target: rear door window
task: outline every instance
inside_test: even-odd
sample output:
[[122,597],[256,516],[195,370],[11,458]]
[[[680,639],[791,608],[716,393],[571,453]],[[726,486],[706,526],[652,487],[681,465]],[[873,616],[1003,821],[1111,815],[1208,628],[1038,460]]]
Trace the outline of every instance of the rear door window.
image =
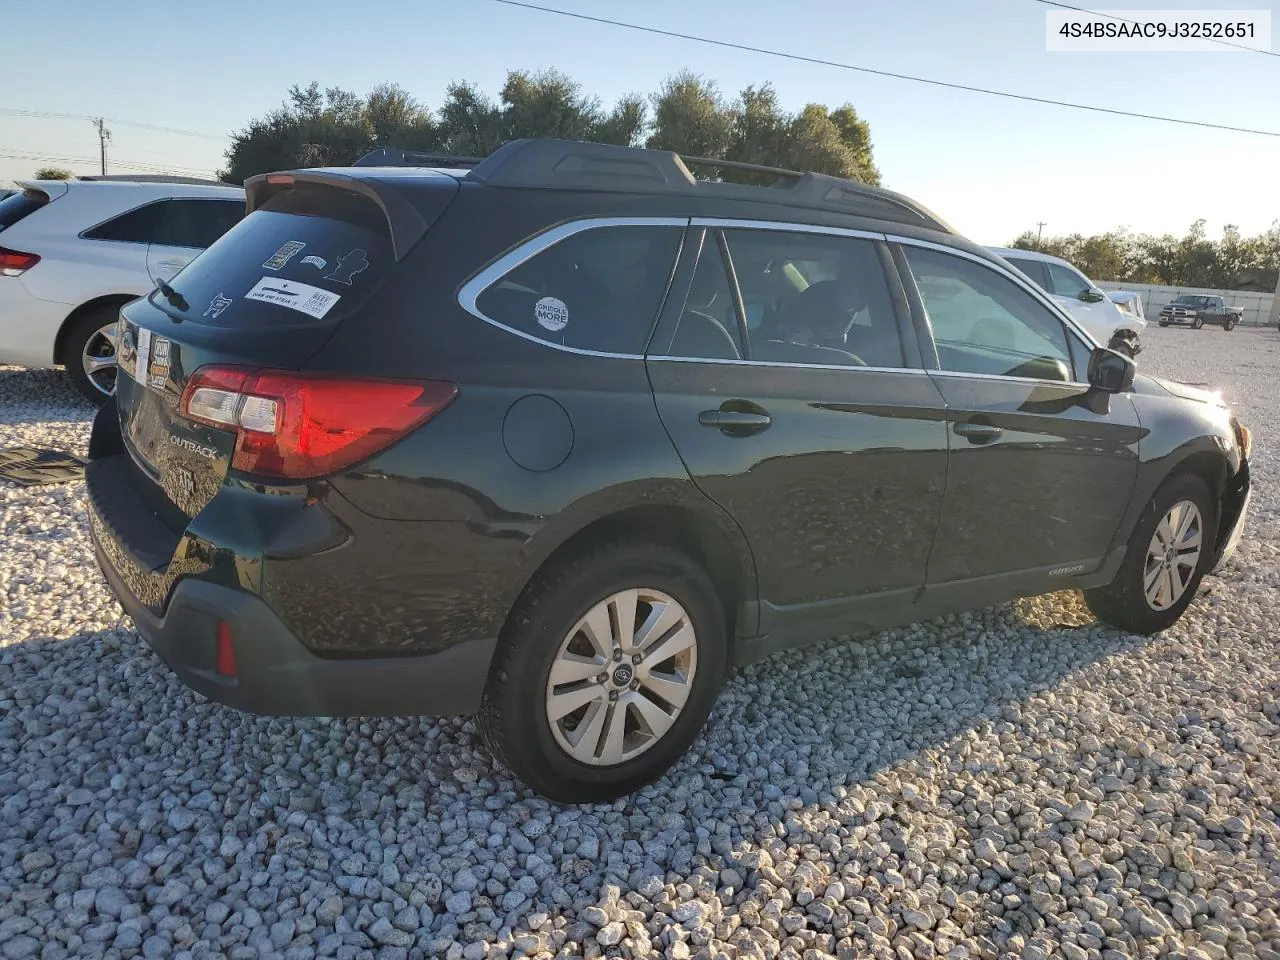
[[1043,290],[1050,291],[1044,262],[1024,258],[1004,257],[1008,262]]
[[245,216],[245,205],[243,201],[203,199],[177,199],[164,202],[158,233],[150,242],[162,245],[201,249],[208,248]]
[[340,319],[356,310],[390,275],[396,263],[385,217],[373,201],[340,188],[300,183],[279,192],[217,240],[168,282],[186,306],[151,295],[156,305],[198,323],[221,327],[306,325]]
[[88,239],[152,244],[197,249],[204,249],[213,243],[243,218],[245,207],[242,201],[189,198],[157,201],[136,208],[86,231],[83,236]]
[[20,191],[0,200],[0,230],[8,228],[49,202],[47,197],[35,191]]
[[741,293],[752,359],[771,362],[843,366],[902,367],[905,362],[897,317],[876,246],[868,239],[781,230],[727,229],[723,234]]
[[537,340],[572,349],[641,356],[668,287],[684,228],[676,225],[602,225],[580,230],[547,247],[502,275],[476,296],[475,309],[486,319]]

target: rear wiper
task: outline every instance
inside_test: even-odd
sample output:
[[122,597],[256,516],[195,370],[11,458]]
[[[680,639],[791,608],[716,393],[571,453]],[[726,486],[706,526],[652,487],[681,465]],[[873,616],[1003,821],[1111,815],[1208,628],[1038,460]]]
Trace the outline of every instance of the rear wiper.
[[[165,298],[171,305],[184,312],[189,309],[189,305],[185,299],[178,293],[162,278],[156,280],[156,288]],[[179,322],[182,318],[173,318]]]

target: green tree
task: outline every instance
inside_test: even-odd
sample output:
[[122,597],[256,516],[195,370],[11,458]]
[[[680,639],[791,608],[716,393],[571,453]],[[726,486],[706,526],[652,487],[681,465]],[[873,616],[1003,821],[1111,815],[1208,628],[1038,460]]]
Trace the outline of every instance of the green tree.
[[439,112],[439,126],[442,147],[451,153],[467,156],[486,156],[503,143],[503,118],[501,109],[470,83],[453,83],[447,88],[445,100]]
[[659,92],[651,97],[654,113],[653,131],[647,141],[647,147],[671,150],[697,157],[725,158],[733,138],[733,118],[726,108],[715,84],[689,71],[682,71],[664,82]]
[[43,167],[35,171],[34,178],[38,180],[67,180],[74,179],[75,176],[73,172],[64,168],[50,167]]
[[593,139],[600,142],[628,146],[637,146],[641,145],[648,118],[647,104],[644,97],[637,94],[629,94],[620,99],[608,115],[601,120],[595,130]]
[[[496,102],[472,83],[453,82],[434,113],[396,84],[382,84],[363,97],[344,89],[294,85],[282,106],[251,122],[233,138],[223,178],[233,182],[274,170],[321,165],[346,165],[374,148],[390,146],[484,157],[512,138],[549,137],[668,149],[691,155],[818,171],[878,183],[868,126],[848,104],[833,111],[813,103],[794,115],[783,110],[771,85],[749,86],[728,104],[713,83],[686,70],[667,79],[655,95],[624,95],[609,109],[559,70],[517,71],[509,72]],[[699,167],[696,175],[754,182],[769,181],[773,178],[731,170]]]
[[591,139],[604,120],[599,99],[583,95],[579,84],[557,70],[546,70],[534,75],[521,71],[510,72],[502,90],[503,140],[536,137],[581,140]]
[[1069,260],[1095,280],[1270,292],[1275,289],[1280,270],[1280,220],[1261,236],[1245,238],[1234,224],[1225,226],[1221,239],[1215,241],[1207,238],[1204,220],[1196,220],[1181,238],[1170,235],[1134,235],[1123,229],[1093,236],[1039,237],[1027,230],[1010,243],[1015,248],[1037,250]]

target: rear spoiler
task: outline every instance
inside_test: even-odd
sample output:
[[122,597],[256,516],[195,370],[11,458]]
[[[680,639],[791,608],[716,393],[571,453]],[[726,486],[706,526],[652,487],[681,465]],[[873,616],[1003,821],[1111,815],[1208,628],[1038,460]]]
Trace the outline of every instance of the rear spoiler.
[[[245,180],[246,202],[246,215],[258,209],[274,194],[297,184],[313,184],[353,192],[373,202],[385,216],[396,262],[402,260],[436,220],[447,204],[439,202],[439,193],[434,190],[429,193],[421,188],[425,177],[430,177],[433,185],[438,184],[440,189],[451,188],[450,198],[458,191],[457,180],[444,174],[433,175],[417,172],[411,175],[396,171],[363,170],[352,168],[314,168],[258,175]],[[421,201],[432,195],[437,199],[432,203],[415,203],[401,185],[416,184],[418,188],[413,191]]]
[[14,182],[18,188],[25,192],[32,192],[42,195],[47,202],[62,196],[68,191],[67,182],[60,180],[22,180]]

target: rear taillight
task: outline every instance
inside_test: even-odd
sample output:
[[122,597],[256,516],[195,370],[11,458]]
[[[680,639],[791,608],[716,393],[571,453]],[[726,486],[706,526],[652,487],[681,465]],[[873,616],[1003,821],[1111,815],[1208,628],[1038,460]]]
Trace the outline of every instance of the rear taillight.
[[41,259],[39,255],[0,247],[0,276],[18,276],[35,265]]
[[237,439],[231,467],[249,473],[287,479],[308,479],[332,474],[367,458],[395,442],[445,408],[457,394],[456,384],[439,381],[403,381],[356,379],[234,367],[214,366],[197,370],[188,381],[181,402],[181,413],[189,419],[236,432]]

